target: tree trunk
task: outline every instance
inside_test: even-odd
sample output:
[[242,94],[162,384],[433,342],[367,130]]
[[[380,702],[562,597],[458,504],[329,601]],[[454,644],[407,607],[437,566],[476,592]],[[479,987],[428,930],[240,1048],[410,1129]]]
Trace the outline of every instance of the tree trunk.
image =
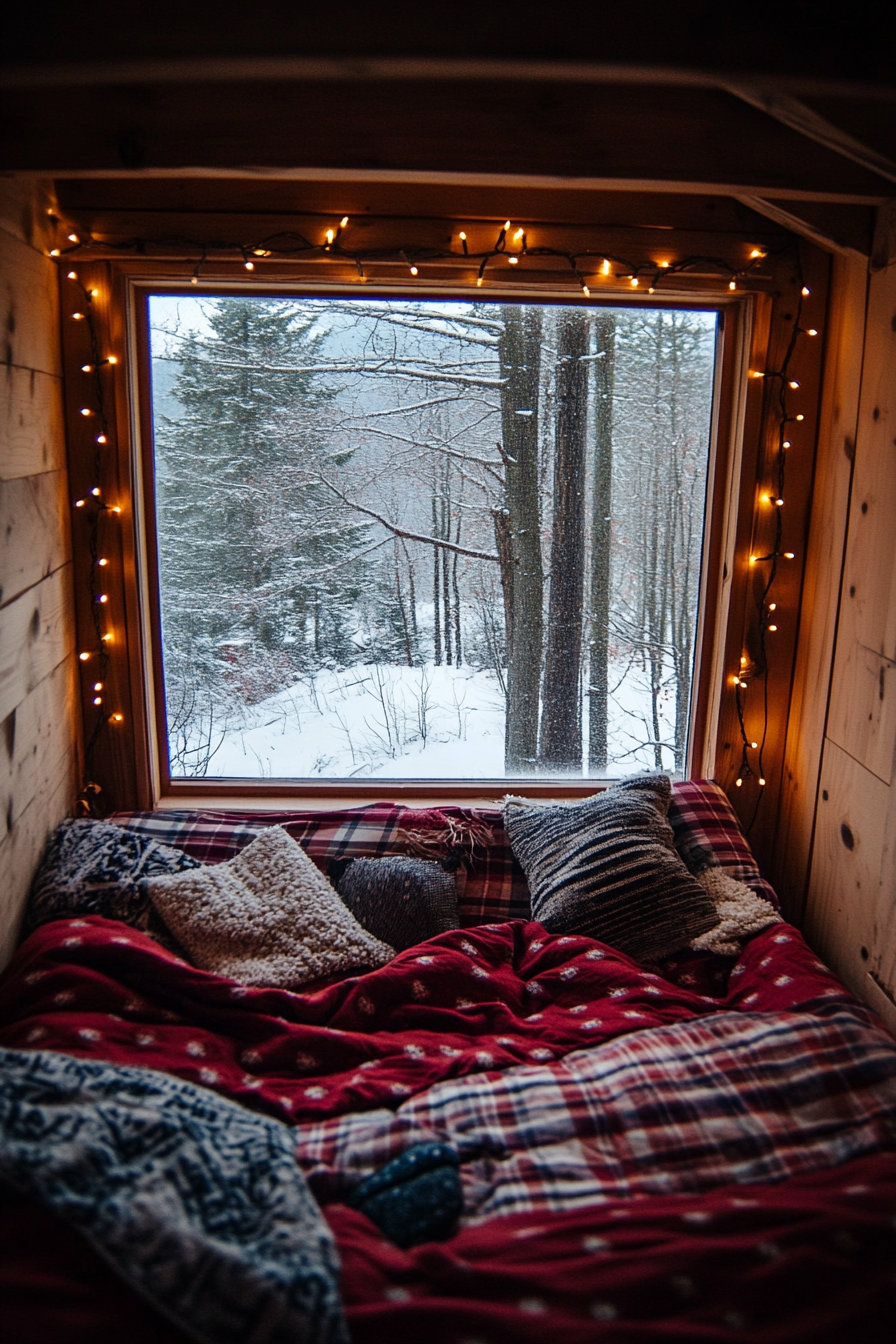
[[505,770],[508,775],[531,775],[536,770],[543,629],[543,571],[540,534],[540,503],[538,473],[538,417],[542,324],[540,309],[507,306],[499,348],[501,376],[506,380],[502,392],[502,432],[505,463],[505,511],[494,514],[507,618],[505,634],[508,660],[505,747]]
[[581,359],[588,353],[589,315],[581,310],[564,310],[558,323],[557,408],[555,443],[554,498],[548,618],[545,657],[540,763],[545,772],[563,774],[582,773],[582,750],[580,684],[584,574],[584,492],[588,367]]
[[613,394],[615,370],[616,318],[610,310],[596,314],[594,321],[597,354],[604,354],[594,362],[595,428],[595,460],[592,505],[592,540],[590,598],[589,694],[589,775],[605,774],[607,765],[608,690],[610,571]]

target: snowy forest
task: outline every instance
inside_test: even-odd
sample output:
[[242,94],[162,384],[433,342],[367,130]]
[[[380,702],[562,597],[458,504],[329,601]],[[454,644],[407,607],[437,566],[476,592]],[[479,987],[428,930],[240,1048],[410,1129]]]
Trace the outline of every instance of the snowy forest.
[[227,297],[152,295],[150,305],[157,544],[170,769],[173,777],[395,779],[620,776],[648,767],[682,772],[687,750],[715,359],[716,313],[699,310],[340,297]]

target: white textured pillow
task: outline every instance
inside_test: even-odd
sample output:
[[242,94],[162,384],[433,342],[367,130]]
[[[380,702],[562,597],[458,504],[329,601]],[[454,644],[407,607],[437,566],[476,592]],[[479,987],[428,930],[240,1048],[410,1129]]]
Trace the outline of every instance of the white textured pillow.
[[756,895],[749,887],[733,878],[720,867],[709,866],[695,877],[714,903],[719,921],[717,925],[691,942],[692,949],[712,952],[722,955],[739,955],[742,949],[742,941],[770,925],[783,922],[781,917],[768,902]]
[[362,928],[300,846],[280,826],[265,830],[230,861],[148,880],[146,885],[154,907],[197,966],[247,984],[293,988],[329,974],[383,966],[396,955],[392,948],[371,936]]

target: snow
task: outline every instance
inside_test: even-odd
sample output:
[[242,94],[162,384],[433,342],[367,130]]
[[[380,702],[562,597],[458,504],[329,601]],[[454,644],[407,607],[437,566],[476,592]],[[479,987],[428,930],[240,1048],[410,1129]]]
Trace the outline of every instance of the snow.
[[[412,779],[500,779],[504,777],[504,699],[494,671],[429,665],[413,668],[380,664],[363,664],[317,673],[247,709],[242,724],[226,728],[211,759],[209,774],[216,777],[289,779],[312,778],[365,780]],[[643,747],[631,751],[629,733],[632,721],[647,713],[649,698],[631,675],[622,682],[611,702],[610,741],[617,743],[617,760],[611,761],[604,775],[615,778],[653,767],[652,752]],[[671,725],[666,714],[664,726],[671,737]],[[667,710],[674,713],[674,702],[670,696]]]

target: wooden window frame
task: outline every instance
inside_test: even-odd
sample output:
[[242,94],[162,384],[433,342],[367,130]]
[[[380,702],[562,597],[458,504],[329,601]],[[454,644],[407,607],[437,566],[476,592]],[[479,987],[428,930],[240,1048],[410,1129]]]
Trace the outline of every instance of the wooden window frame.
[[[91,776],[101,785],[100,809],[337,807],[386,797],[410,803],[494,801],[509,789],[533,797],[582,797],[606,786],[604,780],[389,780],[353,784],[309,780],[170,779],[160,730],[164,717],[153,528],[146,525],[153,506],[149,352],[145,318],[146,299],[151,292],[196,292],[191,263],[127,260],[89,262],[81,267],[83,283],[96,285],[95,318],[104,339],[120,358],[111,373],[111,416],[115,440],[107,463],[108,487],[121,500],[117,537],[105,547],[116,552],[108,589],[119,624],[108,683],[109,701],[119,706],[123,719],[99,737]],[[712,308],[720,313],[696,652],[692,691],[688,776],[714,775],[731,784],[732,708],[725,691],[725,673],[750,621],[747,584],[737,582],[748,557],[757,481],[767,449],[765,389],[747,376],[750,368],[763,367],[772,354],[774,322],[781,296],[768,284],[733,294],[720,294],[717,285],[672,291],[654,300],[639,298],[636,306]],[[335,296],[358,291],[347,280],[321,282],[303,275],[275,285],[239,279],[235,277],[203,284],[200,293]],[[495,283],[488,287],[489,300],[570,304],[578,301],[565,286],[541,284],[526,288]],[[447,284],[365,286],[365,294],[468,299],[469,287]],[[67,398],[73,494],[88,487],[82,451],[78,450],[77,392]],[[75,536],[79,639],[90,632],[83,596],[83,559]],[[63,304],[63,342],[69,390],[77,383],[77,358]],[[618,292],[579,301],[585,307],[624,306],[633,300]],[[87,738],[90,734],[90,701],[85,694]],[[812,474],[805,493],[807,515]]]

